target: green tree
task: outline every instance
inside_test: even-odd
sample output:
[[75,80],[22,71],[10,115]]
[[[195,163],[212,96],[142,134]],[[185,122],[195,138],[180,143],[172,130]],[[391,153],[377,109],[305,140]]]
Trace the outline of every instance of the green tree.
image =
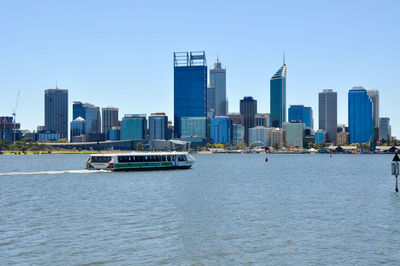
[[138,151],[142,151],[143,149],[143,145],[140,141],[138,144],[137,142],[136,148]]
[[10,142],[6,139],[2,139],[1,141],[0,139],[0,150],[5,150],[9,149]]

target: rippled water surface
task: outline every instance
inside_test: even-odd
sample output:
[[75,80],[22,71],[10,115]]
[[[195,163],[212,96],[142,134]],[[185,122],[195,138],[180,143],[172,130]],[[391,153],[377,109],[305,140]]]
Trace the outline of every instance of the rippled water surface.
[[390,175],[390,163],[393,155],[335,155],[331,158],[327,155],[268,155],[269,163],[264,161],[266,155],[194,155],[197,161],[192,169],[186,170],[108,173],[82,170],[88,155],[0,155],[0,264],[39,264],[44,265],[89,264],[103,263],[110,264],[193,264],[216,265],[258,264],[262,265],[303,264],[336,264],[340,265],[369,264],[400,264],[400,197],[394,192],[395,178]]

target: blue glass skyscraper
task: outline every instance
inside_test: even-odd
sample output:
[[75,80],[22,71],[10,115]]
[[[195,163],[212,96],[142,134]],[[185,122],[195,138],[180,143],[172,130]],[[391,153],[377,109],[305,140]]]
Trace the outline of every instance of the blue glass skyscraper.
[[277,127],[282,128],[282,122],[286,122],[286,70],[287,68],[285,62],[282,67],[274,74],[270,81],[270,127]]
[[225,116],[218,116],[216,117],[211,119],[211,138],[214,144],[224,144],[228,143],[232,146],[233,136],[233,132],[232,121],[229,117]]
[[76,118],[80,117],[86,120],[86,126],[84,134],[96,133],[100,133],[101,131],[101,126],[100,109],[92,104],[79,102],[80,101],[76,101],[74,102],[73,103],[73,120],[77,119]]
[[362,143],[369,142],[372,135],[373,126],[373,122],[372,103],[365,89],[361,87],[354,87],[349,91],[348,96],[348,109],[349,131],[350,143]]
[[120,139],[123,140],[142,140],[146,138],[147,123],[146,116],[145,114],[125,114],[121,122],[120,135]]
[[207,68],[205,52],[201,52],[184,52],[174,53],[174,121],[175,137],[181,137],[181,118],[186,117],[207,117]]
[[165,113],[152,113],[149,117],[149,139],[152,140],[156,139],[160,140],[164,140],[168,139],[168,115],[167,117]]
[[300,122],[304,123],[306,127],[314,128],[313,127],[313,115],[312,108],[310,107],[304,107],[304,105],[291,105],[289,108],[289,122]]

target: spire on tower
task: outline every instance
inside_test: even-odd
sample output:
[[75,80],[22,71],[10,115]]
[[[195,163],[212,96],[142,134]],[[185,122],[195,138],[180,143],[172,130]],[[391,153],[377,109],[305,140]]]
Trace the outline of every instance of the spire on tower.
[[283,51],[283,65],[285,65],[285,51]]

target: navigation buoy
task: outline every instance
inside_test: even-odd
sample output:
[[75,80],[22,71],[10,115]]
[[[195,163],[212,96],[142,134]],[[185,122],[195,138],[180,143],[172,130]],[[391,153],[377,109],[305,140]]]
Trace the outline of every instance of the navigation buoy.
[[268,162],[268,158],[265,158],[265,162]]

